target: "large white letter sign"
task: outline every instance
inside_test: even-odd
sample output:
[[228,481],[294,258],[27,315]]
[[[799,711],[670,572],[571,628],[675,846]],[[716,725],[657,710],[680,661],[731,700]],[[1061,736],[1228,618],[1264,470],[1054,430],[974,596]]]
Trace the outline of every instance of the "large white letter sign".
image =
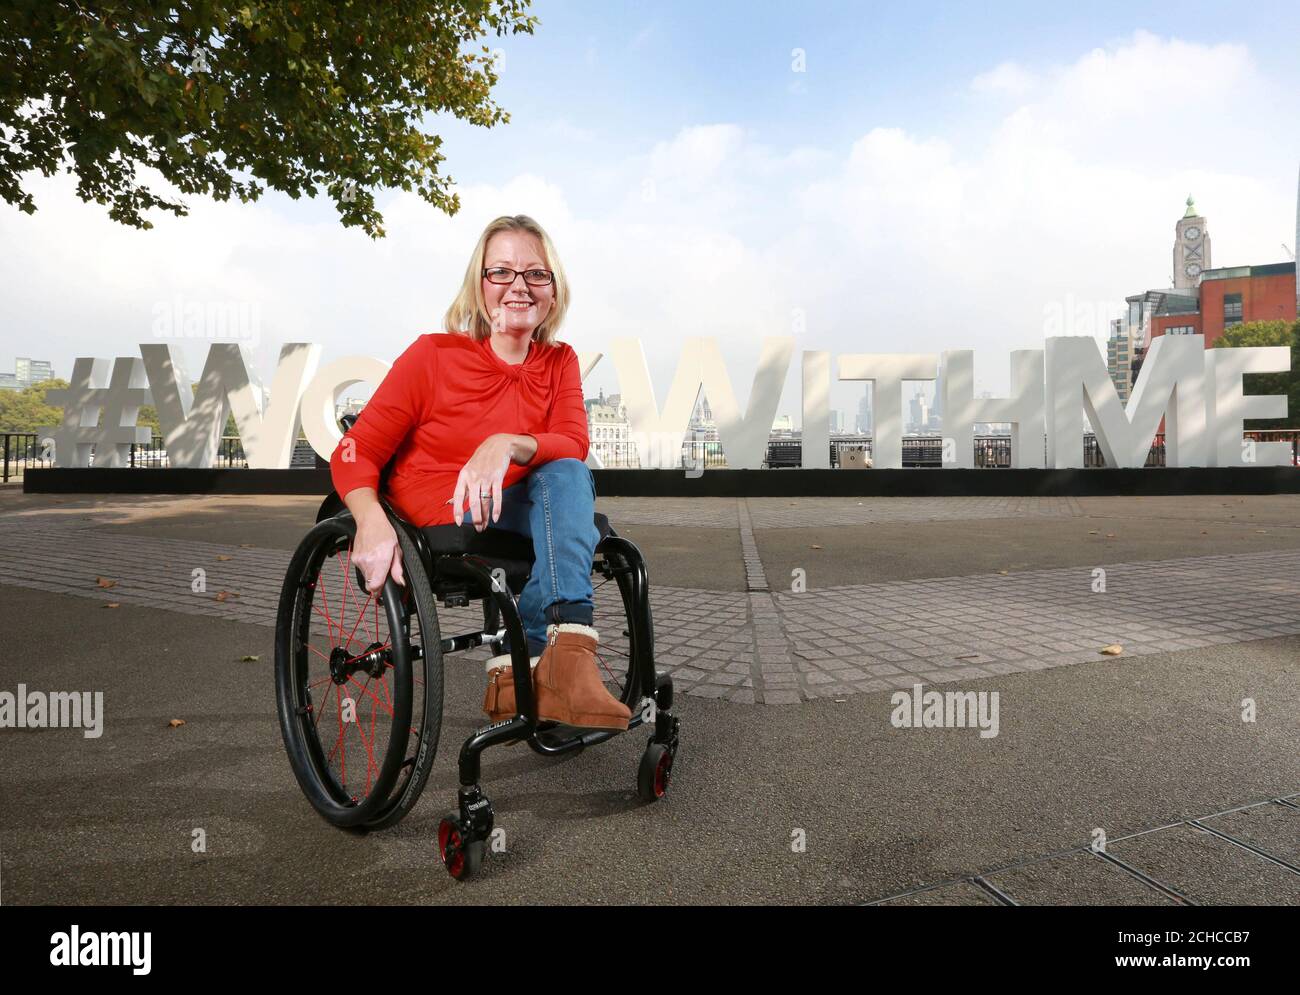
[[343,391],[357,383],[368,382],[377,387],[389,373],[391,366],[377,359],[361,356],[350,356],[334,361],[322,369],[306,388],[302,396],[301,407],[302,430],[315,452],[325,460],[329,460],[343,435],[335,413],[337,400]]
[[[141,344],[141,350],[152,387],[169,457],[172,466],[205,468],[211,466],[232,407],[227,389],[245,392],[242,404],[243,425],[251,418],[249,406],[260,413],[262,392],[255,389],[255,379],[248,374],[249,358],[245,352],[232,352],[228,345],[210,348],[196,394],[192,389],[179,351],[169,345]],[[244,437],[243,444],[250,466],[284,468],[290,465],[293,441],[298,429],[298,405],[305,382],[316,369],[320,353],[320,345],[292,342],[282,347],[280,361],[273,380],[272,402],[253,437]],[[233,372],[233,385],[225,378]]]
[[960,468],[974,468],[973,426],[976,422],[1011,423],[1011,467],[1042,468],[1045,420],[1043,375],[1044,363],[1043,350],[1016,350],[1011,353],[1010,369],[1011,396],[1002,398],[974,398],[973,353],[967,349],[943,352],[943,373],[941,383],[944,436],[953,440],[955,447],[955,461],[950,465]]
[[287,343],[282,347],[266,412],[262,411],[262,390],[249,354],[243,345],[235,343],[219,343],[211,345],[204,373],[205,382],[210,373],[215,383],[223,385],[238,428],[242,446],[250,468],[289,468],[299,420],[299,409],[303,394],[303,385],[312,372],[319,355],[318,348],[301,343]]
[[831,383],[830,353],[826,351],[804,351],[802,355],[802,398],[801,467],[824,469],[830,468],[829,400]]
[[873,382],[873,412],[872,457],[874,468],[902,468],[902,426],[901,389],[903,380],[935,380],[937,375],[938,356],[934,354],[856,354],[839,357],[840,380],[863,380]]
[[700,391],[698,369],[688,372],[680,361],[661,416],[641,341],[633,338],[621,338],[613,340],[611,353],[628,418],[630,439],[636,444],[640,463],[643,468],[674,468],[681,466],[681,444]]
[[219,381],[211,362],[214,354],[210,351],[199,385],[197,399],[185,369],[181,351],[169,344],[141,343],[140,349],[150,384],[170,467],[208,468],[212,465],[230,409],[224,387]]
[[721,447],[726,455],[728,467],[740,469],[760,469],[766,456],[767,445],[778,407],[794,346],[794,337],[764,337],[762,351],[752,385],[745,416],[741,417],[716,339],[701,338],[688,341],[688,352],[693,344],[699,355],[701,382],[716,423]]
[[1287,372],[1291,367],[1290,347],[1261,347],[1211,348],[1205,352],[1207,415],[1213,436],[1211,451],[1213,465],[1222,467],[1248,465],[1292,465],[1291,442],[1257,442],[1249,449],[1243,445],[1244,419],[1285,418],[1289,412],[1287,395],[1243,395],[1243,373]]
[[1158,336],[1150,347],[1126,411],[1109,376],[1096,340],[1089,336],[1049,337],[1046,342],[1048,465],[1054,468],[1083,467],[1083,411],[1087,413],[1106,463],[1112,467],[1143,467],[1163,414],[1166,422],[1166,466],[1207,466],[1206,405],[1204,391],[1205,351],[1201,335]]
[[705,338],[688,338],[684,344],[662,416],[659,412],[640,339],[619,339],[614,341],[612,354],[627,411],[632,439],[636,441],[643,466],[672,469],[681,465],[681,443],[701,390],[706,394],[717,424],[720,443],[732,468],[761,468],[793,347],[793,337],[765,338],[745,417],[741,417],[716,340]]
[[[95,450],[95,468],[120,467],[128,465],[130,445],[149,445],[152,435],[150,428],[136,426],[139,407],[150,402],[145,370],[139,357],[119,357],[110,365],[109,360],[84,357],[75,360],[69,388],[47,390],[46,403],[63,409],[61,425],[38,428],[38,444],[48,437],[54,440],[53,465],[57,467],[89,467],[92,444]],[[101,410],[104,424],[98,428]]]

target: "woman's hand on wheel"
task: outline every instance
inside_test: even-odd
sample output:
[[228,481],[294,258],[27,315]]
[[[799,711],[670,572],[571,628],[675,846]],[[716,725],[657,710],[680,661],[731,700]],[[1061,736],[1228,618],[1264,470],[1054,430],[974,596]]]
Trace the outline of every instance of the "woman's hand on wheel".
[[453,503],[456,525],[462,525],[464,520],[463,505],[468,499],[471,518],[477,531],[482,531],[487,527],[488,505],[490,499],[492,522],[499,520],[502,497],[503,478],[510,464],[514,445],[514,436],[507,433],[497,433],[485,439],[461,470],[449,503]]
[[357,521],[357,530],[350,562],[360,569],[365,579],[367,592],[378,596],[390,574],[397,584],[404,585],[401,549],[394,529],[382,507],[377,504]]

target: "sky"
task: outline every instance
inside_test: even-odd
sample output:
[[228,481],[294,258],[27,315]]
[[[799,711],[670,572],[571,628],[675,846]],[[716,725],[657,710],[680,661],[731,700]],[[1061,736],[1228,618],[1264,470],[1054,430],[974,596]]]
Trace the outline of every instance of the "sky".
[[[537,32],[483,40],[500,54],[497,99],[512,120],[489,130],[437,115],[426,126],[440,136],[462,209],[451,218],[401,190],[378,194],[389,237],[378,241],[340,225],[327,197],[295,202],[273,193],[248,206],[190,196],[187,219],[158,213],[151,232],[122,227],[75,197],[69,176],[28,178],[39,211],[32,217],[0,204],[0,369],[11,370],[15,355],[51,360],[65,377],[77,356],[134,355],[193,302],[237,316],[266,384],[285,342],[321,342],[325,361],[359,353],[391,361],[419,334],[438,330],[481,229],[498,214],[530,214],[550,233],[572,285],[573,303],[560,337],[580,352],[606,352],[584,385],[588,396],[619,390],[608,347],[617,336],[641,338],[661,405],[686,338],[717,338],[743,411],[764,336],[794,335],[796,355],[778,410],[800,424],[798,354],[808,348],[843,353],[976,350],[976,390],[1007,391],[1009,350],[1040,347],[1046,334],[1105,334],[1127,295],[1169,285],[1174,228],[1190,193],[1208,222],[1215,266],[1285,262],[1294,246],[1300,138],[1300,65],[1294,57],[1300,7],[1292,3],[1206,4],[1090,3],[1062,11],[1038,4],[628,3],[536,0]],[[864,386],[843,382],[833,388],[832,407],[854,411]],[[201,368],[207,344],[184,340],[190,373]]]

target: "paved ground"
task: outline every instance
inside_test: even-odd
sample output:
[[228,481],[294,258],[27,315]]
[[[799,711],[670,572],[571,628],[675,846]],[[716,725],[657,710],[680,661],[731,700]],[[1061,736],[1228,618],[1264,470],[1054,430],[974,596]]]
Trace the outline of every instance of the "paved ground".
[[[1300,497],[599,500],[599,508],[647,554],[660,666],[675,672],[684,734],[672,795],[662,804],[641,807],[632,792],[643,733],[556,763],[515,746],[487,759],[484,778],[507,843],[476,882],[454,886],[437,865],[430,838],[454,795],[454,747],[480,720],[483,651],[449,659],[447,716],[434,778],[418,809],[395,829],[362,837],[331,829],[304,802],[282,754],[270,674],[275,595],[290,551],[313,521],[315,501],[302,498],[52,497],[0,489],[0,598],[11,630],[30,633],[0,663],[0,689],[103,689],[107,713],[104,736],[90,741],[74,730],[0,730],[0,882],[8,901],[440,901],[774,901],[927,903],[1300,902]],[[998,693],[997,736],[972,728],[896,728],[891,694],[921,682],[927,690]],[[208,852],[191,852],[193,830],[206,830]],[[195,569],[205,571],[205,591],[191,590]]]

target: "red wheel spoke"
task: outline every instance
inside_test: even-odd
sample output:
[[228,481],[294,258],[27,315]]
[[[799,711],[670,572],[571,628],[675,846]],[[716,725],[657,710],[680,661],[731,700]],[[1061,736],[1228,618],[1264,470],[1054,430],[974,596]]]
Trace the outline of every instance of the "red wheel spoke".
[[345,729],[342,714],[342,694],[340,689],[339,696],[338,722],[339,728],[339,738],[337,746],[339,750],[341,777],[341,781],[346,791],[346,756]]
[[394,714],[393,709],[381,703],[375,693],[366,686],[357,681],[353,677],[349,676],[349,682],[361,688],[362,692],[367,695],[382,706],[391,718]]
[[325,574],[323,568],[318,573],[317,582],[320,593],[323,610],[316,607],[314,600],[312,605],[313,609],[325,619],[331,641],[332,642],[334,638],[333,620],[330,617],[328,611],[328,596],[324,586]]
[[345,617],[347,602],[347,596],[350,585],[350,561],[351,545],[349,544],[347,551],[347,564],[341,557],[338,561],[343,574],[341,601],[339,612],[339,624],[340,644],[350,645],[350,640],[344,644],[342,640],[342,635],[345,623]]
[[[366,793],[368,794],[372,783],[371,772],[379,769],[374,757],[373,746],[373,731],[371,740],[367,742],[363,726],[355,714],[355,709],[352,723],[356,728],[367,754],[367,784]],[[373,695],[366,686],[362,686],[363,692]]]
[[313,722],[313,728],[318,730],[321,715],[324,713],[324,707],[328,702],[331,689],[327,689],[325,697],[322,703],[322,708],[317,713]]

